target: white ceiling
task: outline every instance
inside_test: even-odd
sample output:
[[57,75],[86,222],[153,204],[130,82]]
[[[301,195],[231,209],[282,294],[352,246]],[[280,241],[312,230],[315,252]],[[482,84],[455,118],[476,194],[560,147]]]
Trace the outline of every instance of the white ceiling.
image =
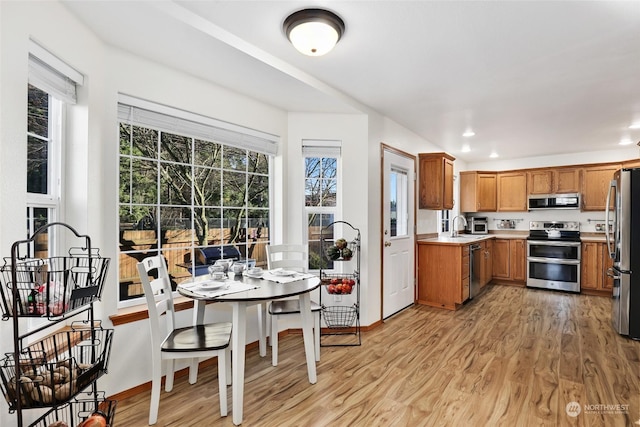
[[[457,157],[470,162],[485,162],[493,149],[504,159],[577,152],[620,149],[620,139],[640,140],[640,129],[628,129],[632,123],[640,124],[640,1],[607,2],[559,1],[267,1],[96,1],[63,1],[64,5],[107,43],[224,86],[288,111],[349,113],[371,109],[390,118]],[[300,55],[285,38],[281,24],[290,13],[306,7],[325,7],[339,14],[347,24],[345,34],[334,50],[322,58]],[[461,135],[469,126],[477,134],[469,139]],[[471,152],[461,153],[462,145],[470,144]]]

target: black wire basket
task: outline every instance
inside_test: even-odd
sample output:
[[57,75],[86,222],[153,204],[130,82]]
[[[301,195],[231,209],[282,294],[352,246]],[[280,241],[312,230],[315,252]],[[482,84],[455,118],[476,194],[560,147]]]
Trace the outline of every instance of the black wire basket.
[[353,325],[357,317],[357,307],[353,306],[324,306],[322,311],[324,320],[328,328],[349,328]]
[[22,409],[54,406],[67,402],[105,373],[107,369],[110,353],[113,333],[113,329],[76,328],[71,330],[56,333],[21,350],[17,363],[14,353],[8,353],[0,363],[0,386],[11,410],[17,409],[18,396],[20,399],[20,405]]
[[48,427],[53,424],[56,423],[70,427],[74,427],[79,425],[95,413],[99,413],[106,419],[107,427],[113,427],[116,409],[117,401],[105,399],[104,393],[98,392],[97,394],[89,393],[83,393],[70,402],[52,409],[35,421],[28,427]]
[[35,258],[18,260],[12,268],[11,261],[5,258],[5,263],[0,269],[0,306],[5,320],[13,316],[13,305],[14,295],[17,302],[17,317],[43,317],[52,318],[59,317],[100,299],[107,273],[110,259],[100,257],[96,252],[89,254],[77,247],[78,252],[65,256],[42,258]]

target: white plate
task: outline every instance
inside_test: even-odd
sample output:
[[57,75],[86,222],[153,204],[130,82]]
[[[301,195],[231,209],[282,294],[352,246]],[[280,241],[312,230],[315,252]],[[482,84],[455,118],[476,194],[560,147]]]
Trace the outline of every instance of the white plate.
[[260,272],[256,274],[251,274],[245,271],[244,274],[246,276],[252,278],[262,278],[263,274],[263,272]]
[[275,269],[275,270],[270,271],[270,275],[271,274],[275,276],[284,277],[293,276],[297,273],[295,271],[291,271],[279,269]]
[[212,290],[220,288],[226,286],[226,282],[222,281],[208,281],[198,285],[198,289],[205,290]]

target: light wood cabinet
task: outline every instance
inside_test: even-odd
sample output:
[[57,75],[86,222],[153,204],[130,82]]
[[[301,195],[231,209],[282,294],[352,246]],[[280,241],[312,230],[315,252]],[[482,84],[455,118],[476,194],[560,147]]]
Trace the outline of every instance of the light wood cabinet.
[[419,208],[439,210],[446,209],[452,209],[454,204],[453,195],[454,157],[444,153],[421,153],[419,156]]
[[480,287],[482,288],[486,285],[491,282],[493,275],[493,240],[487,240],[482,242],[481,248],[483,259],[482,257],[480,276]]
[[519,282],[526,282],[526,243],[525,239],[495,239],[493,243],[493,278],[506,281]]
[[518,212],[527,211],[527,177],[526,172],[520,171],[516,172],[497,173],[497,210],[505,212]]
[[613,261],[609,256],[605,243],[595,242],[583,242],[581,248],[581,289],[584,293],[611,294],[613,287],[613,279],[607,275],[607,270],[613,266]]
[[509,259],[510,263],[510,277],[512,281],[526,282],[526,239],[509,239],[510,249],[510,255]]
[[495,212],[497,209],[497,174],[494,172],[483,172],[469,171],[460,173],[460,212]]
[[433,244],[425,244],[418,242],[418,292],[417,303],[453,310],[469,298],[469,287],[470,283],[469,270],[469,245]]
[[616,165],[611,165],[583,168],[582,191],[582,211],[606,211],[606,197],[614,172],[620,168],[620,164]]
[[557,168],[553,169],[546,169],[532,170],[527,172],[527,182],[528,194],[550,194],[573,193],[580,192],[580,175],[581,170],[578,168]]

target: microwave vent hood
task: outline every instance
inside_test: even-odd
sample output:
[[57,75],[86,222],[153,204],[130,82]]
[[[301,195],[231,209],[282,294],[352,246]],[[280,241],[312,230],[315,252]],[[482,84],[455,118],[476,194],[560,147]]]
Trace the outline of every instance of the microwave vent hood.
[[580,209],[580,193],[566,193],[564,194],[532,195],[528,196],[528,210],[559,209]]

